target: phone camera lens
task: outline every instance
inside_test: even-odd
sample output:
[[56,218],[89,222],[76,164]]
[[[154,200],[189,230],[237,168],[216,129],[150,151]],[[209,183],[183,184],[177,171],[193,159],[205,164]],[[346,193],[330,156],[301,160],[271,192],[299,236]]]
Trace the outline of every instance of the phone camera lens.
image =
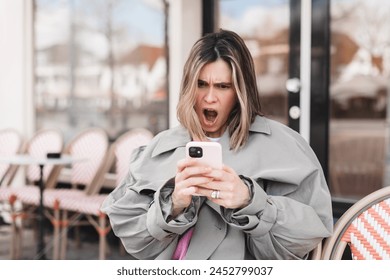
[[201,158],[203,156],[203,152],[201,147],[196,147],[194,146],[189,148],[189,153],[190,157],[197,158]]

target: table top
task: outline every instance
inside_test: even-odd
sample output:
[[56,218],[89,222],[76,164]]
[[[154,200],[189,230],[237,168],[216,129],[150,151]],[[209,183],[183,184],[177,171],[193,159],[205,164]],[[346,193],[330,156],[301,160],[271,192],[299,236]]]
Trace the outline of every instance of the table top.
[[14,155],[12,156],[0,156],[0,163],[4,163],[18,165],[64,165],[71,164],[77,162],[84,161],[87,159],[80,158],[76,158],[69,155],[62,155],[58,158],[36,157],[29,155]]

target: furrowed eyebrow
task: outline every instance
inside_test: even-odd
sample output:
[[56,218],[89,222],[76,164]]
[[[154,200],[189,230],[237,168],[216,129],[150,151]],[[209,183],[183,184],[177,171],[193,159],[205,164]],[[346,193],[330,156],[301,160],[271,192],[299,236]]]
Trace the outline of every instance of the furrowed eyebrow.
[[[232,82],[216,82],[218,83],[214,83],[211,85],[219,88],[231,88],[233,84]],[[198,79],[198,85],[205,86],[210,86],[208,82],[204,80],[200,79]]]
[[[212,83],[215,85],[232,85],[232,82],[218,82],[216,83]],[[200,79],[198,79],[198,82],[202,82],[203,83],[208,84],[208,82],[204,80]]]
[[215,83],[213,84],[218,86],[221,85],[228,86],[232,86],[232,83],[230,82],[221,82],[217,83]]

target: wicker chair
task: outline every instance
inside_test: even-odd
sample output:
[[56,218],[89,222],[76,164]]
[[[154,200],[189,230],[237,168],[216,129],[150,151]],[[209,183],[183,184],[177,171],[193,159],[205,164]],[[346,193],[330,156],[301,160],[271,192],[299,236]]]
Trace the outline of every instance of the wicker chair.
[[[111,229],[107,222],[107,218],[105,214],[100,211],[100,207],[107,195],[99,193],[103,185],[104,175],[109,171],[113,164],[115,164],[117,185],[123,179],[127,172],[129,161],[131,154],[135,148],[148,144],[152,138],[152,134],[148,131],[144,129],[134,129],[120,136],[110,147],[104,164],[99,171],[100,175],[89,188],[82,192],[78,191],[69,192],[66,194],[62,193],[56,201],[55,209],[58,209],[55,215],[60,216],[59,211],[61,211],[61,221],[62,231],[61,235],[60,258],[65,260],[66,256],[67,238],[67,233],[70,227],[81,225],[93,225],[99,235],[99,259],[105,259],[106,251],[106,236]],[[53,200],[54,192],[48,192],[47,195]],[[72,215],[68,218],[69,212]],[[84,217],[87,219],[82,219]]]
[[[20,153],[23,147],[23,139],[19,132],[13,129],[4,129],[0,131],[0,156],[5,157],[14,155]],[[4,163],[0,163],[0,186],[8,186],[12,181],[17,171],[18,166],[14,166],[9,164]]]
[[377,259],[390,259],[390,187],[385,187],[374,192],[366,196],[353,205],[336,223],[333,235],[326,240],[323,249],[322,259],[331,260],[340,260],[342,257],[347,245],[349,245],[352,253],[352,259],[356,260]]
[[322,249],[322,242],[320,242],[309,254],[308,260],[319,260],[321,259]]
[[[71,179],[72,189],[56,188],[59,176],[63,168],[61,165],[54,166],[46,180],[45,188],[43,196],[43,202],[46,209],[45,214],[50,220],[54,228],[53,241],[53,258],[58,258],[59,250],[59,233],[61,226],[61,220],[58,215],[58,203],[63,197],[79,190],[76,188],[83,187],[85,190],[91,188],[95,179],[100,176],[99,170],[104,163],[107,151],[108,143],[108,137],[105,131],[99,128],[90,128],[81,132],[68,143],[63,151],[63,154],[68,154],[76,158],[81,158],[85,160],[77,162],[70,167],[71,171]],[[25,209],[30,208],[34,209],[39,205],[40,197],[39,186],[30,185],[19,188],[13,188],[14,197],[21,201]],[[26,210],[19,214],[26,216]],[[27,214],[31,214],[30,210]]]
[[[107,159],[107,153],[109,145],[107,133],[103,129],[97,128],[90,128],[81,132],[69,142],[64,152],[74,157],[85,159],[84,161],[75,163],[70,167],[71,174],[70,181],[72,188],[63,188],[47,189],[45,192],[44,203],[46,210],[46,216],[48,216],[53,226],[53,259],[57,259],[61,258],[61,251],[65,251],[59,246],[66,246],[62,240],[67,240],[67,229],[68,223],[66,213],[62,208],[68,200],[73,200],[86,195],[97,187],[94,186],[101,184],[104,178],[104,171]],[[60,173],[62,169],[59,165],[54,172]]]
[[[16,209],[15,204],[26,189],[28,191],[32,188],[39,188],[34,184],[39,181],[40,173],[39,166],[31,165],[26,167],[25,185],[21,186],[16,185],[5,189],[0,190],[0,200],[5,201],[9,201],[12,227],[11,239],[12,237],[11,248],[11,259],[19,258],[22,244],[22,236],[23,223],[26,218],[31,216],[36,208],[36,205],[27,205],[22,203],[21,209]],[[48,153],[61,153],[63,148],[63,135],[58,129],[42,129],[35,133],[26,144],[26,147],[22,149],[23,153],[39,158],[40,157],[46,157]],[[52,166],[47,166],[44,170],[43,176],[44,180],[48,182],[45,186],[49,187],[53,187],[53,183],[56,179],[52,172]],[[37,192],[36,200],[39,200],[38,190]]]

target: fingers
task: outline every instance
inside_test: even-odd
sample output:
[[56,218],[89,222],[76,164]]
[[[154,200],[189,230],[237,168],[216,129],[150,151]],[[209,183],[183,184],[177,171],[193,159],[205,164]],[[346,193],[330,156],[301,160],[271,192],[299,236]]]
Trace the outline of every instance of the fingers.
[[204,184],[199,184],[195,194],[202,196],[205,196],[213,202],[226,208],[236,209],[237,208],[241,208],[247,205],[250,200],[248,187],[241,180],[234,170],[229,167],[224,166],[222,170],[216,170],[214,169],[209,173],[205,175],[213,180],[209,182]]
[[249,198],[249,194],[248,187],[244,184],[236,173],[232,168],[225,166],[221,169],[216,169],[200,164],[194,159],[185,159],[177,162],[177,173],[175,179],[175,189],[173,193],[173,205],[183,208],[189,205],[192,196],[204,196],[215,203],[227,208],[239,208],[248,204]]
[[209,200],[217,204],[227,208],[232,208],[236,205],[234,200],[233,199],[233,193],[219,190],[215,190],[203,188],[199,187],[196,191],[196,194],[207,197],[208,199]]
[[201,177],[206,177],[209,172],[210,174],[210,168],[199,166],[195,166],[193,167],[188,167],[176,174],[176,179],[180,181],[183,180],[185,180],[189,178],[199,176],[197,177],[203,176]]
[[188,196],[196,194],[198,188],[194,186],[190,186],[186,188],[182,188],[181,191],[180,189],[181,195],[185,195]]
[[235,209],[244,207],[249,204],[250,197],[249,196],[248,188],[244,189],[245,188],[236,188],[232,191],[223,190],[223,189],[219,190],[206,188],[198,187],[194,195],[205,196],[211,201],[226,208]]
[[189,188],[187,187],[195,186],[206,185],[210,183],[212,179],[207,177],[190,177],[185,180],[179,181],[175,184],[175,188],[180,189]]
[[200,166],[207,167],[207,166],[200,163],[196,159],[192,158],[184,158],[186,159],[179,160],[177,163],[177,173],[181,172],[185,169],[189,167]]
[[218,192],[218,198],[221,199],[222,197],[222,191],[217,189],[206,188],[202,187],[198,187],[196,191],[196,194],[200,196],[205,196],[212,200],[213,199],[217,198],[215,197],[213,197],[213,192]]
[[177,162],[177,173],[175,177],[175,186],[174,190],[172,194],[172,200],[173,208],[179,211],[189,205],[191,201],[193,195],[197,195],[198,185],[204,185],[209,183],[212,179],[204,175],[211,171],[211,167],[201,166],[198,162],[191,159],[187,159]]
[[235,180],[236,175],[237,176],[234,170],[226,166],[224,166],[221,170],[217,169],[212,169],[210,173],[204,175],[213,178],[214,181],[226,181],[226,182]]
[[187,160],[182,160],[178,162],[177,167],[177,173],[176,177],[180,178],[178,179],[180,180],[184,180],[190,177],[200,175],[204,175],[212,171],[213,170],[209,167],[204,165],[199,164],[196,160],[190,159],[189,160],[185,159]]

